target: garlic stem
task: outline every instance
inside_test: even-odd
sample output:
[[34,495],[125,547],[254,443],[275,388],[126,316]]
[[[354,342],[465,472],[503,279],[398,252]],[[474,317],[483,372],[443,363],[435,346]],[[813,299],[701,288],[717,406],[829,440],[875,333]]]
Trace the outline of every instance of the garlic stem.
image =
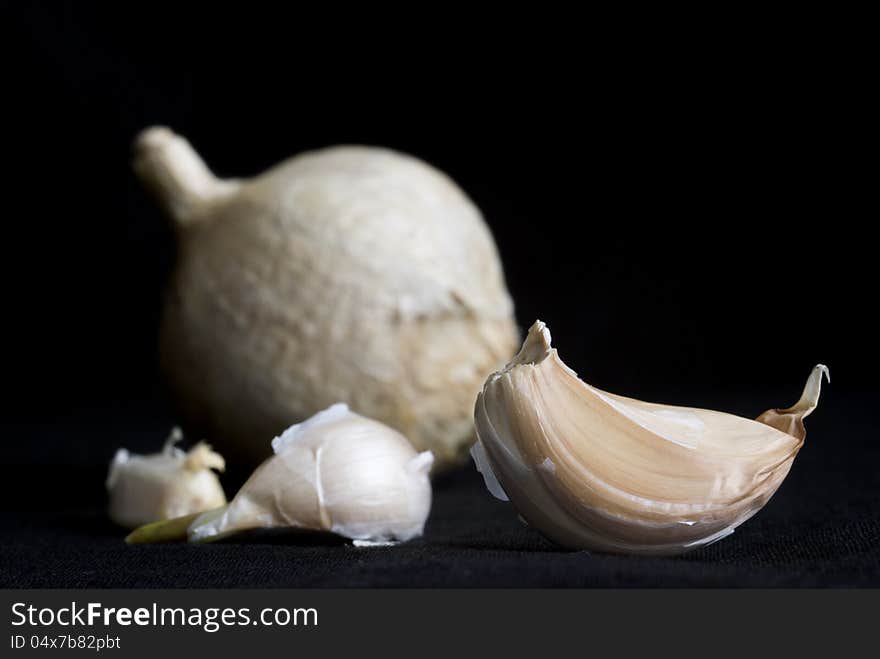
[[821,389],[821,384],[823,375],[830,381],[830,372],[826,365],[818,364],[813,368],[798,402],[786,409],[770,409],[761,414],[756,420],[761,423],[771,426],[803,441],[806,435],[804,420],[817,406]]
[[178,226],[184,226],[191,222],[200,208],[209,202],[225,197],[239,188],[238,181],[220,180],[214,175],[186,139],[174,133],[166,127],[158,126],[146,129],[135,139],[135,149],[134,168],[137,174],[152,191]]
[[780,415],[788,413],[796,414],[802,419],[810,415],[817,406],[821,390],[822,379],[824,375],[830,384],[830,372],[827,366],[823,364],[818,364],[813,368],[804,388],[803,392],[798,402],[789,408],[783,410],[779,410]]
[[[188,528],[202,513],[193,513],[187,515],[168,520],[163,520],[143,525],[131,532],[125,539],[126,544],[148,544],[186,540]],[[227,507],[223,505],[222,510]]]

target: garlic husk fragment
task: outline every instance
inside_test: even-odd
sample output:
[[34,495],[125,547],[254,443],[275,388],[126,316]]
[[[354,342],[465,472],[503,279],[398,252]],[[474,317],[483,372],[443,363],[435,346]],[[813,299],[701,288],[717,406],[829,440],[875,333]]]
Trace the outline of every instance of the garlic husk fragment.
[[135,170],[172,219],[178,244],[177,261],[165,302],[160,339],[163,369],[188,424],[216,442],[230,459],[255,466],[270,454],[264,439],[338,401],[403,433],[418,450],[432,450],[439,468],[462,462],[473,439],[472,403],[486,377],[514,353],[519,337],[497,250],[479,210],[452,180],[426,163],[388,149],[357,146],[334,147],[297,155],[253,179],[221,180],[214,176],[188,142],[165,127],[146,129],[135,142]]
[[428,475],[433,459],[431,452],[417,453],[402,435],[386,425],[353,413],[343,404],[336,404],[300,424],[294,425],[272,441],[274,455],[257,469],[227,506],[195,516],[183,526],[155,525],[137,531],[128,538],[129,542],[165,541],[184,535],[192,542],[212,541],[243,531],[262,528],[289,528],[332,533],[355,541],[359,544],[380,544],[405,541],[422,534],[431,504],[431,488]]
[[471,453],[492,494],[513,503],[523,519],[562,546],[605,552],[656,555],[677,554],[720,540],[762,508],[782,482],[805,438],[803,419],[816,407],[825,366],[819,365],[812,371],[801,400],[789,409],[767,411],[755,421],[720,412],[647,403],[604,392],[581,381],[551,347],[549,330],[539,321],[532,326],[519,354],[501,371],[490,376],[476,402],[475,417],[478,440]]
[[160,453],[145,455],[132,454],[125,449],[119,449],[112,459],[106,483],[109,495],[109,517],[122,527],[134,528],[147,523],[174,518],[215,508],[226,503],[225,494],[213,469],[224,471],[225,460],[202,441],[186,453],[173,445],[183,438],[180,429],[174,428]]

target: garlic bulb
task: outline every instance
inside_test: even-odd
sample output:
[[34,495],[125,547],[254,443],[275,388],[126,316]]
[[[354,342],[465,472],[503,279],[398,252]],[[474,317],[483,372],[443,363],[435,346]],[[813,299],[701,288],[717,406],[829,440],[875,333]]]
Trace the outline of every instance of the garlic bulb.
[[161,333],[162,364],[187,420],[240,460],[256,462],[267,456],[263,439],[341,399],[356,411],[393,426],[420,450],[431,449],[441,467],[458,461],[472,442],[472,403],[486,375],[503,364],[515,350],[518,338],[496,248],[478,209],[447,176],[415,158],[377,147],[335,147],[299,155],[250,180],[217,180],[185,139],[165,128],[149,128],[135,143],[135,169],[172,217],[178,240],[178,262],[166,300]]
[[161,453],[146,455],[131,454],[125,449],[119,449],[112,460],[106,482],[109,495],[109,516],[116,523],[129,529],[148,523],[212,509],[226,504],[225,494],[213,469],[224,471],[225,460],[202,441],[187,453],[173,446],[183,438],[180,429],[174,428]]
[[164,541],[183,536],[194,542],[214,540],[249,529],[285,527],[327,532],[355,540],[357,544],[387,543],[408,540],[421,534],[431,506],[431,488],[428,475],[433,459],[431,452],[417,453],[400,433],[383,424],[351,412],[345,404],[336,404],[300,424],[294,425],[272,441],[274,455],[257,469],[227,506],[195,516],[138,529],[126,539],[133,543]]
[[471,452],[492,494],[512,502],[524,519],[551,539],[567,547],[617,553],[672,555],[720,540],[761,509],[781,484],[805,438],[803,419],[817,406],[822,376],[829,373],[824,365],[814,367],[800,401],[789,409],[767,411],[755,421],[715,411],[651,404],[603,392],[581,381],[551,347],[549,330],[538,320],[530,330],[519,354],[501,371],[490,376],[476,402],[475,413],[478,441]]

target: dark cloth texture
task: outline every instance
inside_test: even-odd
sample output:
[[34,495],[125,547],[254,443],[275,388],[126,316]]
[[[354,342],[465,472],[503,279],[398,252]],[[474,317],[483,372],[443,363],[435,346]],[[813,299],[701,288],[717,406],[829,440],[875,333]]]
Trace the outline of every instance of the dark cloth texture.
[[492,499],[472,465],[435,482],[433,509],[424,537],[395,547],[359,548],[325,537],[301,538],[282,533],[258,533],[242,540],[206,545],[125,546],[123,532],[105,519],[102,486],[106,461],[112,453],[112,442],[142,450],[162,439],[158,431],[134,433],[124,427],[152,428],[163,422],[139,410],[118,410],[109,422],[89,414],[67,420],[63,428],[51,424],[7,429],[6,435],[17,434],[13,458],[18,463],[7,465],[2,520],[4,536],[0,550],[0,587],[660,587],[741,587],[880,586],[880,471],[880,448],[871,416],[876,396],[835,396],[830,386],[818,410],[807,421],[808,437],[785,483],[766,507],[731,536],[715,544],[676,558],[648,558],[594,554],[562,550],[519,521],[511,505]]

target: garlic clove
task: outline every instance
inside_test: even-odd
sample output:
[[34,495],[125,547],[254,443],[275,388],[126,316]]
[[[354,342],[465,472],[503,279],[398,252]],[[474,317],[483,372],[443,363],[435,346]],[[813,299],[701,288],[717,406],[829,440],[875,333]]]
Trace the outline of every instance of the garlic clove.
[[509,498],[525,520],[555,541],[568,547],[620,553],[671,555],[719,540],[761,509],[785,478],[804,438],[802,419],[816,407],[824,365],[813,370],[801,401],[790,409],[765,412],[757,421],[715,411],[652,404],[604,392],[581,381],[552,348],[549,330],[539,321],[532,326],[520,352],[505,368],[489,377],[475,405],[475,421],[479,440],[471,453],[491,493]]
[[213,469],[223,472],[225,465],[223,458],[202,441],[187,453],[173,446],[183,438],[179,428],[174,428],[160,453],[145,455],[132,454],[125,449],[119,449],[112,460],[106,482],[110,500],[109,515],[114,522],[124,527],[133,528],[148,523],[200,512],[224,505],[227,499]]
[[431,488],[428,476],[433,460],[431,452],[417,453],[402,435],[388,426],[351,412],[345,404],[337,404],[292,427],[271,441],[274,454],[255,471],[228,505],[184,521],[138,529],[126,539],[132,543],[162,541],[183,536],[194,542],[212,541],[243,531],[261,528],[290,528],[331,533],[357,541],[359,545],[406,541],[422,534],[431,504]]

